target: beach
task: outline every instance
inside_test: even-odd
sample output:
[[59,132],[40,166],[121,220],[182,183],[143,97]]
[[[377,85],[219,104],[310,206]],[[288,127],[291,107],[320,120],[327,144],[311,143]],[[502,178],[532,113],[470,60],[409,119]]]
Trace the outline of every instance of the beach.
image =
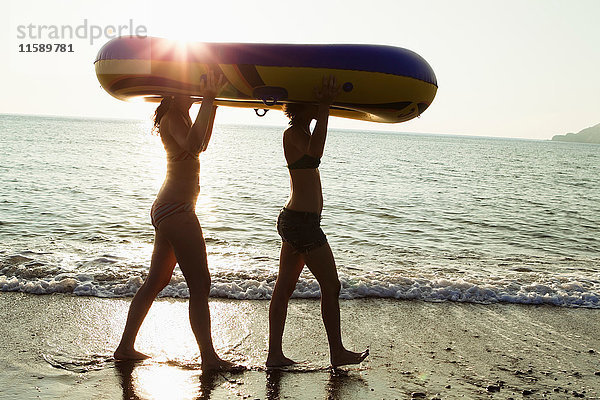
[[436,398],[443,399],[600,398],[600,310],[510,304],[494,305],[372,299],[341,301],[343,338],[346,346],[357,351],[369,348],[371,354],[363,364],[332,370],[328,368],[328,351],[317,300],[291,299],[284,339],[284,352],[300,364],[285,370],[268,371],[264,368],[268,327],[268,301],[210,299],[215,345],[221,355],[246,367],[243,372],[206,375],[200,369],[198,353],[187,317],[187,301],[163,298],[154,304],[141,330],[137,345],[138,349],[152,356],[149,360],[133,364],[115,362],[110,355],[118,342],[130,299],[109,299],[58,294],[41,296],[19,293],[0,293],[0,312],[2,316],[0,350],[0,399],[97,399],[379,399]]

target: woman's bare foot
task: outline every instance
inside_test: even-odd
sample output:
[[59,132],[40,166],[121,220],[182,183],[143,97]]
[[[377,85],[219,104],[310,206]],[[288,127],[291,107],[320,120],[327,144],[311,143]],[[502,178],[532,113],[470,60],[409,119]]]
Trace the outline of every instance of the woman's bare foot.
[[369,349],[361,353],[352,352],[347,350],[345,350],[339,354],[331,355],[331,363],[332,367],[336,368],[340,366],[354,364],[358,364],[362,362],[369,354]]
[[229,372],[241,371],[245,369],[245,367],[234,363],[229,361],[223,360],[217,357],[218,358],[208,361],[202,361],[201,367],[203,371],[231,371]]
[[119,360],[123,361],[130,360],[142,360],[150,358],[149,356],[142,353],[132,348],[130,349],[125,349],[117,348],[114,353],[114,356],[115,360]]
[[286,357],[282,354],[278,356],[273,356],[269,355],[266,362],[266,367],[271,368],[277,368],[289,366],[296,364],[296,362]]

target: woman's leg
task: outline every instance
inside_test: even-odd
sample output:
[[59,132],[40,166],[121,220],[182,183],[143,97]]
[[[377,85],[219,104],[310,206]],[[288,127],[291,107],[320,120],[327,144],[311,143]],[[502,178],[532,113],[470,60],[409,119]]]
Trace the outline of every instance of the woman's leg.
[[269,367],[274,367],[290,365],[294,363],[292,360],[284,356],[282,349],[282,340],[287,312],[288,302],[294,290],[300,274],[304,266],[304,260],[301,254],[296,253],[292,247],[288,243],[283,242],[280,254],[280,262],[278,275],[272,295],[269,311],[269,351],[266,365]]
[[200,225],[194,213],[185,212],[173,215],[163,220],[160,225],[160,229],[168,239],[172,246],[178,263],[185,277],[189,290],[189,314],[191,326],[200,349],[203,369],[225,369],[232,368],[234,364],[220,359],[216,353],[212,344],[210,314],[208,300],[211,282],[207,262],[205,243]]
[[148,358],[148,356],[135,350],[134,345],[137,334],[146,315],[158,293],[168,284],[171,278],[173,270],[176,264],[176,260],[171,246],[167,239],[158,230],[155,236],[154,247],[150,269],[147,277],[143,284],[136,293],[130,305],[127,319],[121,341],[114,354],[115,359],[124,360]]
[[307,266],[313,274],[319,283],[321,291],[321,312],[328,338],[330,350],[330,356],[331,364],[335,367],[348,364],[356,364],[362,362],[368,354],[368,350],[362,353],[357,353],[346,350],[343,345],[341,335],[339,302],[340,284],[333,255],[328,242],[324,245],[314,249],[304,256]]

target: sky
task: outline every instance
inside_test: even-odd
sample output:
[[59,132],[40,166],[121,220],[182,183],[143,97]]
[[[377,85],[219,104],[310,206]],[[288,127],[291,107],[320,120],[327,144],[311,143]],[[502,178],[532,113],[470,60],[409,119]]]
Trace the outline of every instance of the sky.
[[[246,0],[143,1],[9,0],[0,17],[2,33],[0,39],[2,90],[0,113],[136,119],[150,118],[155,106],[147,103],[126,103],[111,97],[100,86],[95,75],[93,62],[98,51],[109,37],[91,38],[90,26],[126,25],[144,29],[149,36],[205,42],[316,43],[356,43],[389,45],[407,48],[420,54],[434,69],[440,87],[430,108],[419,118],[400,124],[386,124],[331,118],[330,126],[334,128],[539,139],[550,139],[553,135],[575,132],[600,122],[600,1],[596,0],[452,0],[406,1],[402,0],[336,1],[332,0],[270,1],[251,2]],[[220,107],[216,123],[286,125],[286,120],[280,112],[271,112],[259,120],[251,109],[235,109]],[[23,26],[82,26],[87,21],[87,38],[39,39],[23,33]],[[19,46],[38,42],[72,45],[73,53],[19,53]]]

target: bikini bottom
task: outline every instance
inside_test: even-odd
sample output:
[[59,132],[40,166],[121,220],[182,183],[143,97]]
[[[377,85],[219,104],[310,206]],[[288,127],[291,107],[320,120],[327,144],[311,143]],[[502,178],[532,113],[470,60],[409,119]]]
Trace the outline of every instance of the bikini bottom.
[[161,221],[168,217],[178,213],[187,212],[195,212],[195,204],[190,202],[164,203],[156,203],[156,202],[152,205],[151,212],[151,217],[152,225],[157,229]]
[[314,213],[291,210],[284,207],[280,212],[277,222],[277,230],[283,241],[289,243],[297,252],[306,254],[312,250],[321,246],[327,243],[327,238],[320,226],[320,222],[321,218],[320,214]]

